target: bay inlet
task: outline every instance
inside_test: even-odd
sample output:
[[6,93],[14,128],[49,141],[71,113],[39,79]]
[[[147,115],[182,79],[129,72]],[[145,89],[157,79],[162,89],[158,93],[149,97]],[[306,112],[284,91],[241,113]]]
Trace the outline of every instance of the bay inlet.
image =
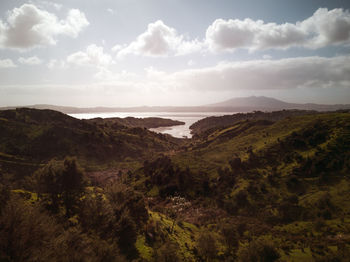
[[150,130],[159,133],[169,134],[175,137],[182,138],[192,138],[190,127],[191,125],[201,119],[212,116],[219,116],[231,114],[234,114],[234,112],[178,112],[109,112],[105,113],[81,113],[67,114],[75,118],[80,119],[105,118],[110,118],[117,117],[122,118],[129,117],[142,118],[155,117],[164,118],[181,121],[185,123],[184,125],[181,125],[166,127],[151,128]]

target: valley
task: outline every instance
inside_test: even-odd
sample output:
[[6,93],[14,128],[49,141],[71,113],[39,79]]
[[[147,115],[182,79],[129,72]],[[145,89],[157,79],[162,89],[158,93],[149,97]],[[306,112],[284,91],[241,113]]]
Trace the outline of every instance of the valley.
[[[149,127],[182,123],[160,119],[102,119],[78,120],[57,111],[20,108],[13,110],[0,111],[0,201],[1,259],[20,261],[38,261],[37,252],[44,254],[39,260],[48,257],[62,261],[61,248],[76,239],[74,248],[66,249],[67,259],[72,257],[92,261],[130,261],[172,261],[345,261],[350,251],[350,176],[350,115],[348,111],[326,112],[291,110],[245,113],[205,118],[190,126],[194,134],[193,139],[182,139],[149,131]],[[30,234],[32,241],[26,241]]]

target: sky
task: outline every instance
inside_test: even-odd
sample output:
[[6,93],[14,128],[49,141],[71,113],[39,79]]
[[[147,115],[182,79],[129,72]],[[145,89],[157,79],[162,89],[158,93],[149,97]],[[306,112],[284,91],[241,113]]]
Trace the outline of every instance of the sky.
[[38,104],[48,104],[83,107],[104,106],[192,106],[210,104],[236,97],[255,96],[269,96],[289,102],[305,103],[342,104],[350,103],[350,1],[346,0],[244,0],[54,0],[0,0],[0,106],[18,106]]

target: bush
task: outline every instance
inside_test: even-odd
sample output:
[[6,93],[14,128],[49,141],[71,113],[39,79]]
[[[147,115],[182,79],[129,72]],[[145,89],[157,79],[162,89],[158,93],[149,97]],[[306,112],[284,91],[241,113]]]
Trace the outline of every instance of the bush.
[[214,259],[216,257],[217,253],[217,246],[215,237],[212,233],[205,231],[200,234],[197,240],[196,246],[198,251],[199,255],[207,261],[209,260],[210,261]]
[[241,246],[239,250],[237,255],[238,257],[238,261],[243,262],[272,262],[277,260],[281,257],[277,250],[272,243],[263,241],[261,240],[256,240],[258,241],[253,241],[248,244],[248,246]]
[[52,160],[45,166],[37,171],[34,175],[37,185],[37,191],[46,202],[49,209],[56,213],[62,204],[66,210],[66,216],[70,218],[77,204],[80,200],[84,191],[86,184],[86,179],[84,174],[77,162],[75,158],[67,158],[62,161]]
[[41,211],[38,206],[33,206],[18,198],[11,198],[8,202],[0,216],[0,261],[49,261],[53,252],[51,247],[60,230],[54,219]]
[[138,253],[135,247],[137,236],[136,226],[134,222],[131,218],[129,213],[126,209],[122,214],[119,221],[117,225],[117,232],[116,230],[118,240],[118,244],[122,253],[126,255],[129,258],[133,258],[138,256]]
[[177,244],[173,242],[169,241],[168,241],[164,244],[158,249],[157,250],[155,255],[156,261],[161,262],[176,262],[181,261],[181,260],[178,254],[178,248],[179,248]]

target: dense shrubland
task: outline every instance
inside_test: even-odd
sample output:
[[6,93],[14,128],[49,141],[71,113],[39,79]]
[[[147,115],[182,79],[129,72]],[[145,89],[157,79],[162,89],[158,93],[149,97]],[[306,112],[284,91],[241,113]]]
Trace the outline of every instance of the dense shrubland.
[[[1,111],[0,142],[0,261],[347,261],[350,254],[350,169],[350,113],[326,113],[320,114],[294,111],[290,112],[242,114],[224,121],[216,119],[210,128],[197,132],[197,138],[182,141],[150,132],[142,128],[133,128],[107,123],[79,121],[53,111],[24,110]],[[114,179],[100,179],[111,175]]]

